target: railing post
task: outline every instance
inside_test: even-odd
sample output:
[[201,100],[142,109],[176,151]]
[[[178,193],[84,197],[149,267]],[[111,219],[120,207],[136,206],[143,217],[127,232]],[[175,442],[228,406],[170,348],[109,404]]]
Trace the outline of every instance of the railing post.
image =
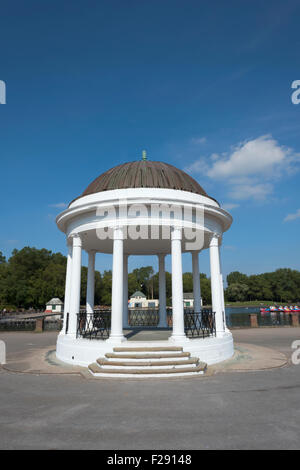
[[43,318],[37,318],[36,321],[35,332],[38,333],[43,332],[44,320]]
[[65,330],[65,334],[69,333],[68,332],[69,322],[69,312],[67,312],[66,315],[66,321]]
[[257,328],[258,326],[257,314],[255,313],[251,313],[250,315],[249,313],[250,319],[250,326],[253,328]]
[[299,325],[299,317],[298,313],[292,313],[292,326],[294,327],[298,327]]

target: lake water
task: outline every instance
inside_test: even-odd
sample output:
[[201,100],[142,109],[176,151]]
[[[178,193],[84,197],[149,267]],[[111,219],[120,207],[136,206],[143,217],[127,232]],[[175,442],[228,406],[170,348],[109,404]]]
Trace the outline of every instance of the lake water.
[[225,307],[226,321],[226,323],[228,327],[233,326],[250,326],[250,319],[249,314],[254,313],[259,313],[260,311],[260,307]]

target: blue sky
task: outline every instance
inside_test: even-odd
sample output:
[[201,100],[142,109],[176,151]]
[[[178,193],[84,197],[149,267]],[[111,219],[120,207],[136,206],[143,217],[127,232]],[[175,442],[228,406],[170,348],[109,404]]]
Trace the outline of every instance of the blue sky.
[[[300,78],[299,1],[202,1],[198,0],[96,1],[19,1],[15,2],[1,1],[0,34],[1,51],[0,78],[7,86],[7,103],[0,106],[1,202],[0,250],[8,257],[13,249],[26,245],[66,252],[64,235],[56,228],[54,220],[62,205],[79,195],[92,180],[110,167],[126,161],[140,159],[142,150],[146,148],[150,159],[164,161],[190,172],[209,193],[229,209],[235,219],[232,227],[224,236],[222,260],[224,274],[237,270],[247,273],[271,271],[280,267],[300,268],[299,246],[300,210],[299,192],[300,142],[300,106],[291,102],[291,83]],[[130,268],[151,263],[157,269],[155,258],[130,258]],[[111,256],[97,255],[97,268],[101,270],[111,268]],[[202,253],[200,259],[202,271],[209,273],[208,253]],[[184,255],[184,270],[191,270],[190,256]]]

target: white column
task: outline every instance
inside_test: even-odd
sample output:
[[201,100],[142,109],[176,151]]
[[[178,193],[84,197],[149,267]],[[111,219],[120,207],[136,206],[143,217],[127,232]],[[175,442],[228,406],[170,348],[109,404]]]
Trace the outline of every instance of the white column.
[[93,313],[94,309],[94,305],[95,283],[95,251],[89,251],[88,254],[88,264],[87,281],[86,302],[86,310],[87,314],[89,314]]
[[124,296],[123,298],[123,238],[123,228],[117,227],[113,229],[113,258],[112,281],[112,294],[111,317],[111,332],[108,342],[118,342],[126,340],[126,339],[123,335],[122,321]]
[[128,255],[124,253],[123,262],[123,329],[127,329],[129,328],[128,317]]
[[82,242],[80,236],[76,233],[73,237],[72,265],[71,291],[70,301],[69,316],[69,323],[68,334],[76,337],[77,323],[77,315],[80,310],[80,302],[81,280],[81,262]]
[[63,327],[60,334],[66,334],[67,313],[69,313],[70,301],[71,286],[72,266],[72,256],[73,242],[72,238],[67,240],[68,253],[67,258],[66,276],[65,287],[64,306]]
[[229,332],[230,330],[227,328],[226,321],[225,304],[224,293],[223,276],[222,271],[221,252],[220,245],[221,247],[221,241],[220,239],[219,247],[219,251],[220,269],[220,282],[222,305],[222,309],[225,327],[225,331]]
[[176,341],[186,341],[187,339],[184,329],[184,317],[183,294],[182,262],[181,242],[182,238],[182,230],[179,228],[174,228],[171,235],[171,247],[172,269],[172,304],[173,328],[172,335],[169,340]]
[[215,313],[216,333],[217,336],[223,336],[225,329],[223,318],[222,299],[220,279],[220,269],[219,248],[219,244],[218,237],[215,233],[211,240],[209,249],[210,253],[210,260],[211,282],[212,304],[212,309]]
[[160,254],[158,255],[159,263],[159,322],[158,327],[162,328],[166,328],[168,326],[167,323],[166,299],[166,287],[165,264],[165,254]]
[[200,281],[199,264],[199,260],[198,251],[193,251],[192,254],[192,258],[193,280],[193,284],[194,306],[194,313],[198,313],[201,312],[201,294]]

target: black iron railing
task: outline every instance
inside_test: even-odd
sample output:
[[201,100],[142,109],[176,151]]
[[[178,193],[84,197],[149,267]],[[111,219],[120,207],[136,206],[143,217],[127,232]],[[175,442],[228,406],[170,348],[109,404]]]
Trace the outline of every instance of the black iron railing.
[[33,331],[35,330],[36,322],[35,320],[1,320],[0,323],[0,331]]
[[68,332],[69,322],[69,313],[68,311],[66,315],[66,319],[65,334],[69,333]]
[[192,310],[185,309],[184,316],[184,322],[185,332],[188,337],[192,337],[203,338],[216,335],[215,320],[215,313],[208,309],[204,309],[200,312],[195,312]]
[[[111,325],[111,310],[95,310],[94,313],[86,313],[86,311],[81,311],[77,316],[77,337],[89,339],[108,339]],[[184,314],[184,320],[185,332],[188,337],[203,338],[215,335],[215,314],[210,310],[203,310],[197,313],[190,309],[185,309]],[[157,327],[159,323],[159,309],[136,309],[128,311],[129,326],[133,328],[136,327]],[[168,307],[167,312],[168,326],[172,327],[172,311]]]
[[60,331],[62,328],[62,320],[44,320],[44,331]]
[[258,313],[257,316],[258,326],[291,326],[292,324],[292,316],[290,313],[280,312],[271,312],[269,313],[263,313],[265,314]]
[[93,313],[80,312],[77,316],[77,337],[81,337],[87,339],[106,339],[109,337],[109,333],[111,325],[111,310],[98,310]]
[[156,327],[159,323],[159,310],[157,309],[135,309],[133,310],[129,310],[128,313],[128,323],[130,327]]

